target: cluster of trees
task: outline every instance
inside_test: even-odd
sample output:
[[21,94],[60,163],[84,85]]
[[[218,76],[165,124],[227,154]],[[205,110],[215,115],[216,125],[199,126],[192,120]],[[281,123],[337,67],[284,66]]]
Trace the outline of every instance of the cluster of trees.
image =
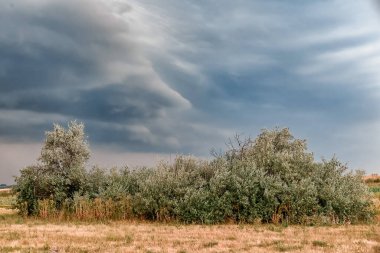
[[83,124],[71,122],[67,129],[55,124],[53,130],[46,133],[46,138],[38,164],[22,169],[14,187],[17,197],[16,207],[25,215],[31,215],[88,218],[110,218],[121,219],[140,218],[150,220],[168,221],[173,220],[187,223],[256,222],[282,222],[300,224],[317,222],[330,223],[358,222],[369,221],[373,216],[373,212],[370,192],[362,180],[362,173],[348,171],[345,165],[334,158],[320,162],[315,161],[312,153],[308,153],[305,141],[294,138],[287,128],[270,130],[265,130],[255,139],[242,140],[238,137],[231,141],[228,150],[209,161],[201,160],[187,156],[178,156],[173,163],[162,162],[153,168],[125,168],[109,170],[95,167],[88,171],[84,167],[89,157],[89,148],[85,137]]
[[5,184],[0,184],[0,189],[4,189],[9,187]]

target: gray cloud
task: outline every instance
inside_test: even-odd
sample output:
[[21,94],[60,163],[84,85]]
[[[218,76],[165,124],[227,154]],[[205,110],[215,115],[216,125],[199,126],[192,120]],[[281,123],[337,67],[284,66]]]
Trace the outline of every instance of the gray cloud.
[[[76,119],[85,122],[91,143],[101,146],[109,145],[122,152],[154,152],[161,153],[180,152],[206,155],[211,147],[223,148],[224,141],[236,132],[254,136],[262,127],[289,126],[300,137],[309,139],[311,148],[319,156],[328,156],[335,153],[355,166],[371,170],[380,161],[369,157],[369,150],[379,144],[379,140],[371,138],[379,129],[380,76],[377,70],[380,57],[380,34],[378,14],[371,2],[345,1],[242,1],[159,1],[138,0],[111,1],[91,0],[47,1],[38,0],[18,1],[5,1],[0,2],[0,139],[9,143],[37,142],[42,140],[44,130],[51,128],[52,121],[64,124],[69,120]],[[367,134],[352,138],[361,129],[366,129]],[[361,153],[354,159],[353,152]]]
[[[140,131],[141,135],[149,134],[149,121],[156,118],[167,119],[169,111],[186,110],[192,106],[189,101],[163,81],[151,66],[150,59],[145,55],[143,47],[135,40],[139,35],[130,30],[128,22],[114,15],[111,7],[100,2],[86,1],[61,1],[47,2],[39,1],[21,2],[2,2],[1,17],[8,22],[1,23],[0,28],[4,32],[0,38],[0,91],[0,108],[9,111],[29,111],[35,113],[62,115],[61,122],[74,117],[84,121],[93,122],[94,126],[89,126],[89,129],[97,129],[96,125],[106,122],[110,124],[126,124],[125,129],[133,129],[136,124],[145,127],[146,131]],[[11,122],[4,120],[0,136],[9,138],[21,132],[22,127],[10,127]],[[24,136],[32,136],[37,130],[44,131],[40,128],[55,117],[44,117],[44,122],[28,126],[30,131],[24,132]],[[130,132],[120,131],[112,138],[112,126],[108,132],[111,141],[118,139],[121,144],[129,144],[122,142],[133,138],[126,137]],[[121,14],[127,14],[133,9],[128,5],[117,5]],[[94,138],[105,142],[107,138]],[[26,122],[25,117],[18,120]]]

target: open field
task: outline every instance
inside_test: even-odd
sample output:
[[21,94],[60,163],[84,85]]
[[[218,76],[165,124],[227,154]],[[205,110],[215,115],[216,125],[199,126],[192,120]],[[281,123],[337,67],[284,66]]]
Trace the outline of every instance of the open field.
[[294,226],[286,227],[270,225],[215,225],[211,226],[132,222],[110,222],[106,224],[96,223],[77,223],[73,222],[57,223],[31,219],[23,219],[8,212],[0,216],[0,252],[148,252],[294,252],[380,252],[380,227],[376,225],[357,225],[318,227]]

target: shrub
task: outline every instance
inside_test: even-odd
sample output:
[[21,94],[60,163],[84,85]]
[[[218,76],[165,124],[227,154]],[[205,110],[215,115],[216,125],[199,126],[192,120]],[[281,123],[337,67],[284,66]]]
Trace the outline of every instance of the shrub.
[[150,220],[167,221],[177,220],[186,223],[204,223],[208,224],[226,222],[253,223],[258,220],[265,222],[292,224],[341,223],[367,221],[373,217],[372,204],[368,188],[362,181],[362,173],[350,171],[334,157],[330,160],[315,161],[312,153],[308,152],[305,140],[295,139],[287,128],[270,130],[265,130],[254,140],[250,139],[242,140],[237,136],[234,141],[230,141],[229,150],[209,161],[204,161],[187,156],[177,156],[173,163],[163,162],[152,168],[124,168],[107,170],[96,166],[89,171],[84,170],[84,166],[89,156],[88,147],[83,130],[83,125],[72,122],[67,130],[55,124],[53,131],[46,133],[47,137],[38,164],[21,170],[21,174],[16,180],[17,207],[21,213],[29,215],[38,215],[45,218],[54,217],[85,220],[123,219],[138,218]]

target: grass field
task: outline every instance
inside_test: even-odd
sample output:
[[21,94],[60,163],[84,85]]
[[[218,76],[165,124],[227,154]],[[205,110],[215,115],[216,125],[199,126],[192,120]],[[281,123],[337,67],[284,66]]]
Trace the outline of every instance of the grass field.
[[380,227],[376,225],[359,225],[316,227],[295,226],[285,227],[270,225],[217,225],[209,226],[132,222],[110,222],[105,224],[97,223],[77,223],[73,222],[55,223],[31,219],[22,219],[6,210],[6,214],[0,214],[0,252],[147,252],[260,252],[380,252]]
[[[370,225],[322,226],[311,227],[305,226],[292,226],[286,227],[269,224],[245,225],[215,225],[209,226],[154,223],[127,221],[115,221],[103,223],[67,222],[52,222],[41,219],[23,218],[17,215],[9,206],[13,198],[8,191],[0,191],[0,203],[4,203],[0,210],[0,252],[105,252],[172,252],[176,253],[195,252],[327,252],[367,252],[380,253],[380,227],[378,222]],[[380,200],[380,194],[376,192],[376,199]]]
[[0,189],[0,208],[9,208],[11,207],[13,202],[14,202],[15,198],[10,191],[10,189]]

